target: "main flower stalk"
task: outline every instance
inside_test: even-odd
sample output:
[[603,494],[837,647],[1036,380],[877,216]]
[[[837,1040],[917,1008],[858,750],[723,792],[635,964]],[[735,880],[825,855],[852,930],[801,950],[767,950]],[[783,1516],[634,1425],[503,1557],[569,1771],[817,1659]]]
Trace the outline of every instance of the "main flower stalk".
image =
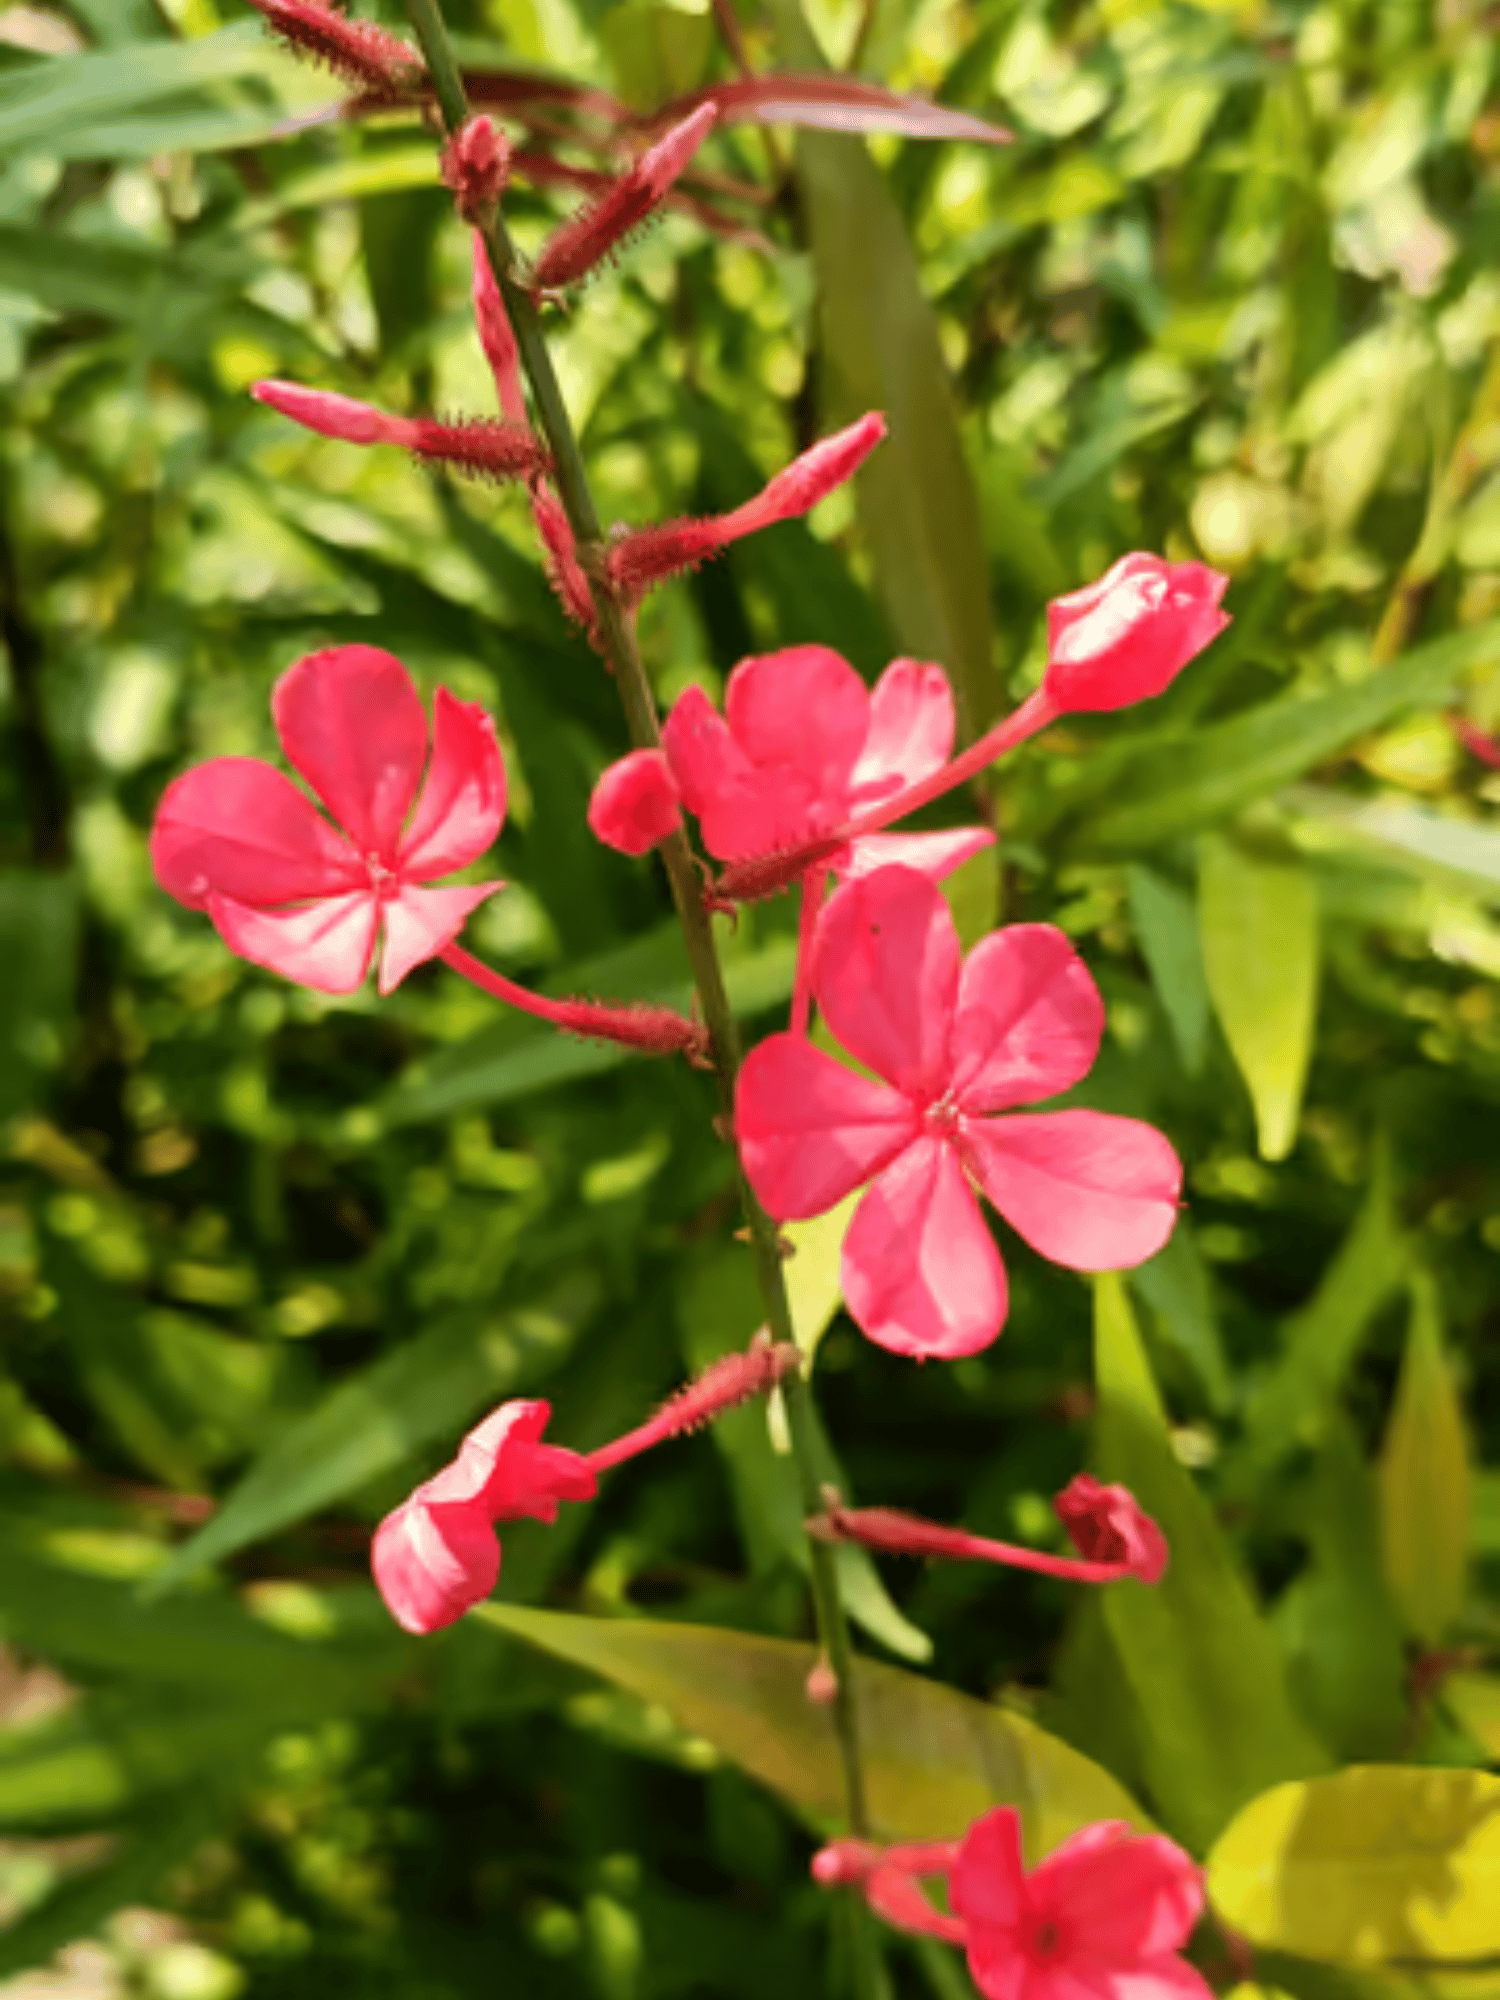
[[[661,742],[657,710],[636,641],[632,615],[608,582],[607,548],[578,445],[530,292],[520,283],[517,257],[503,218],[493,210],[475,218],[511,323],[538,424],[552,455],[555,484],[574,537],[578,562],[589,581],[599,643],[616,680],[632,741],[638,749],[656,749]],[[694,978],[723,1114],[731,1117],[741,1050],[692,850],[680,826],[660,846]],[[836,1683],[832,1714],[842,1759],[846,1816],[851,1833],[862,1836],[868,1828],[849,1639],[830,1548],[809,1542],[811,1577],[820,1638]],[[437,0],[404,0],[408,17],[421,45],[446,130],[456,135],[470,116],[463,86]],[[769,1330],[777,1343],[794,1339],[776,1228],[740,1176],[741,1193]],[[821,1494],[811,1432],[810,1391],[797,1370],[783,1384],[793,1456],[805,1515],[818,1513]]]

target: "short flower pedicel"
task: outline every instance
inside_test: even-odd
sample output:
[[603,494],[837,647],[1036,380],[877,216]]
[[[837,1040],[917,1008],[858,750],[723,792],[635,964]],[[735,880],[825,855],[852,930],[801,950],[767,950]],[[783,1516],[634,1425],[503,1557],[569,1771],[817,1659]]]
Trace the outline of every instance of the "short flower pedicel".
[[811,980],[822,1016],[838,1041],[882,1082],[869,1082],[794,1034],[774,1035],[751,1051],[739,1076],[735,1126],[745,1170],[758,1197],[777,1221],[816,1216],[870,1181],[843,1243],[842,1282],[847,1309],[870,1338],[897,1353],[947,1358],[976,1352],[997,1337],[1008,1309],[1005,1271],[972,1191],[975,1184],[1032,1248],[1056,1262],[1087,1271],[1139,1264],[1164,1244],[1175,1222],[1182,1169],[1165,1137],[1140,1121],[1084,1110],[1028,1115],[1013,1110],[1068,1089],[1088,1074],[1103,1030],[1103,1007],[1092,981],[1063,934],[1047,925],[1022,925],[992,933],[963,962],[953,920],[938,889],[908,868],[885,868],[842,889],[821,918]]

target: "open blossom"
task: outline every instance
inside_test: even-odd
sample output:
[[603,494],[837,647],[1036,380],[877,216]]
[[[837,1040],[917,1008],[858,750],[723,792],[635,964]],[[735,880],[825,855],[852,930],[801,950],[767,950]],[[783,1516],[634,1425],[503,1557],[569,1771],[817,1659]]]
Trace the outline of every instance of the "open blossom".
[[437,690],[430,760],[427,720],[412,680],[399,659],[375,647],[348,644],[307,655],[281,676],[272,694],[272,713],[283,750],[331,817],[332,824],[283,772],[256,758],[222,756],[174,779],[162,798],[151,834],[151,857],[159,884],[189,908],[206,910],[231,951],[318,991],[347,994],[361,985],[381,937],[379,987],[388,994],[414,967],[451,945],[474,908],[503,885],[495,882],[437,888],[425,886],[479,858],[500,832],[506,805],[506,776],[492,721],[480,706]]
[[[951,689],[940,667],[903,658],[889,666],[871,691],[848,663],[825,646],[802,645],[745,660],[730,674],[722,717],[700,689],[690,688],[678,699],[663,729],[663,748],[684,805],[698,817],[705,847],[719,859],[734,861],[816,842],[861,808],[940,768],[951,750],[956,720]],[[840,875],[855,878],[897,860],[938,880],[994,839],[988,829],[970,828],[941,833],[867,836],[834,848],[821,861]]]
[[1230,579],[1198,562],[1173,563],[1138,551],[1119,559],[1099,581],[1048,603],[1048,662],[1041,690],[1057,713],[1116,709],[1163,692],[1180,670],[1231,622],[1219,606]]
[[492,1524],[501,1519],[533,1518],[551,1524],[561,1500],[581,1501],[594,1497],[596,1474],[579,1454],[539,1442],[551,1413],[546,1400],[513,1400],[501,1405],[466,1437],[455,1461],[420,1486],[379,1525],[372,1547],[372,1567],[378,1587],[394,1617],[410,1632],[427,1633],[444,1627],[491,1593],[499,1577],[502,1552]]
[[1140,1121],[1083,1109],[1032,1115],[1016,1110],[1073,1087],[1092,1067],[1105,1021],[1097,988],[1065,937],[1050,925],[1017,925],[990,934],[963,960],[953,920],[939,890],[911,869],[892,866],[840,890],[821,919],[813,959],[812,988],[831,1034],[880,1082],[864,1078],[794,1034],[773,1035],[751,1052],[738,1079],[735,1126],[746,1174],[769,1215],[780,1221],[817,1216],[869,1182],[843,1242],[841,1283],[848,1310],[870,1338],[895,1352],[949,1358],[981,1350],[1000,1332],[1009,1303],[1004,1268],[975,1196],[976,1186],[1035,1251],[1072,1269],[1097,1270],[1135,1265],[1160,1249],[1175,1223],[1182,1168],[1165,1137]]
[[[1188,1855],[1164,1836],[1137,1836],[1125,1822],[1105,1821],[1085,1826],[1054,1849],[1029,1874],[1024,1865],[1019,1814],[1003,1805],[980,1816],[959,1843],[881,1847],[855,1840],[835,1841],[813,1859],[813,1877],[826,1886],[855,1885],[884,1920],[908,1931],[940,1937],[965,1949],[970,1973],[985,2000],[1208,2000],[1213,1989],[1180,1955],[1205,1905],[1201,1872]],[[952,1916],[941,1915],[918,1886],[917,1876],[946,1875]]]

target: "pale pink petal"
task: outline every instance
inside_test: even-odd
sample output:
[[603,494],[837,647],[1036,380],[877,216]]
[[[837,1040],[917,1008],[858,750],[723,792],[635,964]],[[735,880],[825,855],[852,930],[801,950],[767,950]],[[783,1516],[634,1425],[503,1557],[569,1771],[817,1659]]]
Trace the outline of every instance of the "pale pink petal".
[[929,833],[901,834],[877,833],[856,837],[831,864],[843,881],[860,880],[882,867],[899,866],[909,867],[935,883],[942,880],[975,855],[994,844],[995,836],[990,829],[976,827]]
[[1052,2000],[1050,1989],[1037,1977],[1030,1961],[1009,1932],[970,1927],[967,1940],[967,1959],[970,1975],[984,2000]]
[[804,783],[788,787],[782,774],[762,772],[754,765],[701,689],[690,688],[677,700],[663,728],[663,746],[684,804],[699,820],[704,844],[717,858],[728,860],[772,851],[793,844],[803,830],[810,795]]
[[1006,1278],[1000,1256],[951,1146],[928,1136],[909,1145],[875,1181],[857,1207],[842,1249],[842,1286],[848,1309],[867,1336],[890,1351],[927,1358],[954,1358],[979,1351],[995,1339],[1004,1321],[1008,1300]]
[[1138,551],[1121,559],[1097,582],[1048,605],[1049,659],[1042,686],[1058,712],[1113,709],[1161,693],[1181,669],[1231,622],[1218,607],[1230,579],[1197,562],[1172,563]]
[[257,759],[225,756],[194,767],[173,781],[160,799],[150,839],[151,860],[160,886],[190,908],[205,909],[211,893],[220,892],[256,907],[339,893],[368,879],[360,858],[285,774]]
[[950,1898],[956,1913],[972,1924],[1003,1929],[1019,1927],[1027,1916],[1028,1904],[1020,1819],[1014,1807],[996,1806],[974,1821],[963,1838],[949,1877]]
[[359,850],[389,865],[418,788],[427,751],[427,727],[420,700],[405,667],[392,654],[364,645],[345,645],[307,655],[281,676],[272,694],[272,712],[285,752]]
[[375,1581],[390,1612],[407,1631],[425,1635],[448,1625],[491,1593],[499,1577],[501,1557],[498,1539],[479,1505],[453,1504],[430,1506],[414,1496],[382,1520],[372,1542],[371,1561]]
[[412,819],[397,849],[397,869],[406,880],[428,881],[469,864],[490,847],[504,822],[507,797],[506,774],[492,719],[480,704],[462,701],[440,686],[435,699],[433,753]]
[[917,1102],[940,1096],[948,1081],[949,1035],[959,983],[960,947],[950,911],[936,886],[908,868],[891,867],[839,889],[822,917],[815,949],[813,980],[818,1002],[833,1036],[857,1059]]
[[224,895],[211,894],[206,907],[221,937],[234,953],[307,987],[331,994],[346,994],[358,989],[368,969],[378,916],[377,898],[368,889],[322,900],[304,908],[280,912],[258,910]]
[[1164,1836],[1134,1836],[1125,1824],[1108,1822],[1081,1830],[1048,1855],[1032,1876],[1031,1892],[1039,1914],[1055,1914],[1067,1937],[1070,1957],[1123,1968],[1176,1951],[1187,1942],[1205,1906],[1201,1870],[1185,1852]]
[[731,733],[752,762],[759,767],[801,775],[812,795],[834,806],[843,802],[848,780],[865,741],[870,721],[870,695],[863,681],[850,664],[824,645],[801,645],[742,661],[730,675],[726,690],[725,713]]
[[617,851],[636,856],[644,854],[674,831],[681,823],[679,808],[680,792],[665,754],[659,749],[639,749],[615,761],[601,775],[592,792],[587,816],[590,829],[601,842]]
[[458,936],[474,908],[505,886],[501,881],[433,889],[406,887],[382,905],[384,920],[384,941],[380,959],[379,990],[383,996],[395,990],[414,967],[437,955]]
[[992,932],[969,954],[962,972],[952,1039],[952,1089],[959,1105],[968,1113],[990,1112],[1037,1101],[1069,1089],[1087,1074],[1095,1059],[1104,1027],[1104,1007],[1091,976],[1064,935],[1051,925],[1025,923]]
[[1163,1246],[1175,1225],[1181,1182],[1181,1165],[1165,1136],[1141,1121],[1084,1110],[963,1121],[963,1141],[971,1166],[996,1209],[1037,1252],[1053,1261],[1080,1270],[1118,1269],[1139,1264]]
[[914,1138],[918,1126],[910,1106],[895,1092],[856,1075],[797,1035],[777,1034],[753,1048],[742,1067],[736,1089],[735,1130],[744,1169],[759,1200],[777,1221],[800,1219],[824,1212],[886,1165]]
[[915,782],[940,768],[952,752],[955,730],[955,709],[951,687],[941,666],[902,658],[889,665],[871,692],[869,730],[852,775],[852,787],[857,794],[868,786],[882,788],[893,781],[892,789]]
[[962,1923],[941,1914],[911,1876],[892,1866],[876,1864],[864,1883],[866,1899],[871,1909],[886,1922],[910,1934],[935,1936],[948,1942],[961,1944],[966,1940]]
[[416,1491],[425,1503],[471,1503],[480,1507],[488,1520],[530,1517],[551,1524],[559,1501],[592,1499],[597,1485],[594,1473],[577,1453],[539,1442],[552,1411],[546,1400],[515,1399],[505,1402],[468,1433],[455,1460]]
[[1102,1976],[1107,1985],[1105,2000],[1213,2000],[1214,1988],[1187,1960],[1172,1954],[1164,1954],[1159,1957],[1144,1959],[1129,1967],[1108,1969]]

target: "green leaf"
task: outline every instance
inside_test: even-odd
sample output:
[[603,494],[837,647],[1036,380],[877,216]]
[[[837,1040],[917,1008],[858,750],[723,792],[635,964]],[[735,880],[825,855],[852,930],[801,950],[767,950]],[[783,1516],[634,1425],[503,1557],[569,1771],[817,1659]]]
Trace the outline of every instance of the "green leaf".
[[1261,1157],[1270,1160],[1284,1159],[1295,1144],[1304,1084],[1312,1050],[1318,985],[1319,935],[1316,890],[1311,874],[1300,865],[1262,860],[1227,840],[1206,836],[1200,841],[1199,920],[1205,973],[1215,1009],[1254,1106]]
[[[837,1744],[829,1711],[807,1701],[803,1684],[818,1655],[812,1646],[749,1634],[648,1620],[594,1619],[491,1602],[472,1615],[598,1675],[666,1710],[680,1727],[708,1741],[823,1827],[842,1822],[842,1788]],[[1141,1812],[1108,1773],[1018,1715],[893,1667],[860,1659],[855,1678],[873,1832],[887,1840],[956,1838],[987,1807],[1004,1801],[1020,1809],[1033,1861],[1085,1823],[1112,1817],[1147,1826]]]
[[1500,1763],[1500,1674],[1455,1673],[1443,1682],[1442,1697],[1462,1724],[1489,1755],[1491,1762]]
[[1220,1332],[1211,1276],[1189,1222],[1182,1216],[1163,1250],[1130,1273],[1130,1284],[1155,1317],[1162,1337],[1179,1353],[1198,1378],[1214,1411],[1225,1412],[1232,1399],[1232,1386]]
[[150,1583],[150,1595],[171,1587],[217,1560],[334,1502],[401,1464],[420,1447],[475,1420],[485,1405],[523,1386],[539,1366],[550,1367],[568,1350],[598,1301],[593,1282],[581,1274],[545,1301],[499,1313],[458,1311],[416,1339],[399,1346],[355,1379],[340,1384],[307,1416],[285,1429],[230,1494],[219,1511]]
[[1185,1068],[1193,1075],[1201,1069],[1206,1047],[1209,1018],[1209,997],[1197,919],[1191,897],[1160,874],[1142,865],[1131,866],[1127,875],[1129,905],[1137,937],[1156,992],[1169,1021]]
[[842,1304],[841,1257],[843,1241],[864,1190],[857,1190],[819,1217],[780,1224],[780,1233],[793,1250],[784,1268],[794,1336],[810,1370],[819,1344]]
[[1096,811],[1076,828],[1069,845],[1084,853],[1136,853],[1216,823],[1271,794],[1352,741],[1412,708],[1444,702],[1463,673],[1493,658],[1500,645],[1499,619],[1418,647],[1398,661],[1333,692],[1309,696],[1295,691],[1226,721],[1199,729],[1163,732],[1144,739],[1134,755],[1122,761]]
[[8,971],[0,986],[0,1124],[26,1107],[39,1076],[63,1055],[62,1034],[72,1023],[78,929],[78,888],[72,877],[54,872],[8,870],[0,875],[0,957]]
[[1472,1506],[1468,1445],[1453,1369],[1444,1352],[1437,1287],[1429,1272],[1418,1270],[1412,1276],[1412,1315],[1399,1382],[1382,1450],[1379,1473],[1384,1556],[1390,1586],[1411,1633],[1428,1645],[1437,1645],[1463,1610]]
[[[964,451],[935,318],[923,294],[916,258],[901,216],[861,140],[802,131],[796,143],[797,175],[818,278],[823,404],[828,423],[843,424],[874,408],[886,416],[891,433],[865,466],[856,485],[860,517],[870,544],[877,587],[899,644],[913,655],[942,662],[954,684],[963,735],[972,736],[985,726],[1000,706],[1000,687],[992,655],[987,570],[978,503]],[[787,68],[806,72],[823,68],[797,0],[775,0],[772,12]]]
[[1156,1809],[1175,1835],[1200,1851],[1245,1800],[1282,1777],[1319,1771],[1328,1759],[1291,1708],[1278,1648],[1231,1557],[1212,1511],[1172,1452],[1165,1416],[1122,1282],[1115,1273],[1095,1280],[1096,1457],[1101,1477],[1126,1484],[1165,1533],[1172,1559],[1162,1583],[1149,1587],[1132,1579],[1107,1587],[1104,1616],[1138,1706],[1141,1761]]
[[1242,1498],[1293,1446],[1318,1442],[1333,1398],[1373,1318],[1405,1276],[1411,1249],[1396,1212],[1389,1149],[1381,1144],[1375,1150],[1365,1202],[1308,1304],[1286,1320],[1281,1357],[1250,1398],[1243,1441],[1226,1459],[1221,1481],[1225,1493]]
[[1253,1944],[1365,1968],[1390,1960],[1437,1962],[1493,1955],[1497,1942],[1496,1912],[1500,1909],[1500,1778],[1470,1771],[1368,1766],[1275,1788],[1248,1804],[1215,1845],[1208,1859],[1208,1890],[1215,1912]]

